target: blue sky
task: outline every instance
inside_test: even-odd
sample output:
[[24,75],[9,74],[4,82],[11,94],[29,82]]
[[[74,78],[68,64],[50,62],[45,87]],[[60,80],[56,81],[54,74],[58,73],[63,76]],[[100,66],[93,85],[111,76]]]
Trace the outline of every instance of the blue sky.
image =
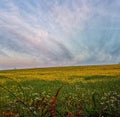
[[77,65],[100,64],[111,64],[120,62],[120,0],[75,0],[0,0],[0,69],[22,68],[35,67],[65,66],[66,65]]

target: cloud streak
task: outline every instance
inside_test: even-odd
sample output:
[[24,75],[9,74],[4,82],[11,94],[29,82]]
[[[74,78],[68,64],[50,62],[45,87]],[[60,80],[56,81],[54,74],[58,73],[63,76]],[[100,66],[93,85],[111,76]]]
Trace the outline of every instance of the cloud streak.
[[115,0],[114,2],[110,0],[105,0],[105,2],[98,0],[94,1],[90,0],[78,0],[74,1],[64,0],[39,1],[25,0],[27,1],[7,0],[1,0],[0,3],[0,69],[4,69],[18,67],[16,68],[27,67],[43,67],[50,66],[69,65],[92,64],[97,64],[114,63],[119,62],[120,58],[120,42],[119,38],[120,38],[119,34],[120,28],[120,17],[119,12],[120,8],[120,4],[119,0]]

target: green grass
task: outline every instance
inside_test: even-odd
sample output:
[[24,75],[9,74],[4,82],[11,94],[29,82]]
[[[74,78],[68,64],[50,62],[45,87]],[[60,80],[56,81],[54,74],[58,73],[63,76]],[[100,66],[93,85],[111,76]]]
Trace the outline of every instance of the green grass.
[[[109,65],[107,66],[88,66],[74,67],[48,68],[34,69],[16,70],[0,71],[0,81],[2,86],[5,87],[14,93],[14,94],[22,99],[27,99],[24,101],[29,104],[32,99],[32,101],[37,97],[41,98],[45,97],[48,101],[49,104],[52,97],[53,97],[58,89],[58,88],[62,86],[62,88],[57,98],[56,108],[62,116],[67,112],[71,112],[75,114],[78,109],[79,111],[79,107],[82,106],[82,114],[86,117],[92,117],[96,117],[101,114],[106,114],[101,111],[107,111],[107,115],[104,116],[107,117],[117,117],[120,115],[119,111],[120,109],[120,105],[117,104],[120,103],[120,65]],[[2,88],[0,88],[0,93],[1,91],[0,98],[0,114],[1,112],[9,110],[18,113],[22,115],[26,115],[24,114],[29,112],[25,109],[24,110],[22,105],[17,105],[21,110],[21,107],[24,111],[20,112],[22,111],[18,109],[17,110],[9,104],[15,103],[16,99],[14,96],[13,96],[7,91]],[[14,81],[10,79],[14,79],[16,81]],[[14,82],[17,81],[18,83]]]

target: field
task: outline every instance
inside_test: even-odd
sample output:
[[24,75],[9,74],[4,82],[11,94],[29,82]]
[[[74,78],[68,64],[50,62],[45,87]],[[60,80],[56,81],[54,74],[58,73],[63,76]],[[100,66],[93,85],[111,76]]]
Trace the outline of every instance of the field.
[[[50,117],[48,116],[57,117],[120,117],[120,65],[102,65],[100,66],[83,66],[67,67],[45,68],[28,69],[14,70],[6,70],[0,71],[0,117],[7,116],[7,114],[12,117],[12,113],[19,114],[15,116],[24,117]],[[55,100],[52,99],[57,99],[57,103]],[[56,96],[54,95],[60,93]],[[59,88],[61,88],[60,90],[59,92]],[[11,111],[11,115],[10,114]]]

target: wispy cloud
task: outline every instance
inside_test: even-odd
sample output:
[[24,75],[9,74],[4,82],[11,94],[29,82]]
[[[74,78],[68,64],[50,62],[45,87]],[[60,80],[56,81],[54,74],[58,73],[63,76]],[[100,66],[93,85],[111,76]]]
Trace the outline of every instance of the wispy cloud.
[[110,0],[105,0],[104,2],[100,0],[93,1],[91,0],[63,0],[39,1],[25,0],[27,1],[9,0],[1,0],[0,3],[0,64],[1,68],[22,67],[42,67],[47,66],[68,65],[91,64],[112,63],[119,62],[120,56],[120,42],[119,38],[120,38],[119,34],[120,28],[120,17],[119,12],[120,8],[120,4],[119,0],[115,0],[114,2]]
[[73,32],[77,27],[79,23],[79,29],[82,29],[84,25],[85,21],[89,19],[89,8],[82,0],[81,4],[82,2],[82,6],[79,2],[74,2],[72,1],[71,5],[67,5],[69,4],[68,2],[65,4],[61,4],[63,5],[58,4],[54,5],[53,9],[54,9],[51,18],[52,16],[52,20],[54,20],[54,21],[59,28],[65,33],[65,32],[69,33]]
[[0,56],[3,57],[1,56],[8,57],[8,55],[4,52],[1,50],[0,51]]

